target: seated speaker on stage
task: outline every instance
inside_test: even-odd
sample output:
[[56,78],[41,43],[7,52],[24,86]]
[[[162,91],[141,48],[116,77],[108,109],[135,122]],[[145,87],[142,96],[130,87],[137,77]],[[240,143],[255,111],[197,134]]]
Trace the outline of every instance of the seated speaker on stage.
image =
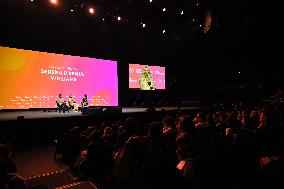
[[57,100],[56,98],[56,103],[60,113],[62,110],[64,114],[67,109],[68,112],[67,104],[66,106],[66,101],[62,98],[62,94],[59,94]]
[[81,105],[82,109],[88,106],[88,103],[87,94],[84,94],[84,96],[81,102]]
[[74,112],[78,112],[78,105],[75,100],[74,100],[72,95],[70,94],[68,98],[68,102],[71,109],[72,108]]

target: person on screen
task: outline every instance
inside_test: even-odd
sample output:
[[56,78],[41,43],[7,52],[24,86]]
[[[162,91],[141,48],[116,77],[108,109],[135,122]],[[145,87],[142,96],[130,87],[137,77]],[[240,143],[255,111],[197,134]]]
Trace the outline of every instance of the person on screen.
[[84,94],[84,96],[81,102],[81,105],[82,109],[88,106],[88,103],[87,94]]
[[154,80],[151,74],[149,67],[146,65],[145,65],[142,71],[142,74],[139,80],[140,90],[155,90]]
[[68,102],[71,109],[72,108],[74,112],[78,112],[78,105],[71,94],[70,94],[68,98]]
[[60,113],[61,113],[61,110],[64,114],[66,109],[67,109],[66,106],[67,108],[66,101],[62,98],[62,94],[59,94],[57,100],[56,98],[56,103]]

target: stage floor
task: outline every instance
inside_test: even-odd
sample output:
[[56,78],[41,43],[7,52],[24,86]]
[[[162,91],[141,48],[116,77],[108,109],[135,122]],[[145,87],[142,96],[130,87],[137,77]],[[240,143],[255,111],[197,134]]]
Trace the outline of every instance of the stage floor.
[[[45,112],[42,110],[18,110],[20,111],[0,112],[0,121],[6,121],[13,120],[17,120],[17,117],[22,116],[24,116],[24,119],[30,119],[49,118],[64,117],[83,116],[82,113],[83,112],[75,112],[71,111],[63,113],[55,112],[54,111],[50,112]],[[147,108],[131,107],[122,107],[122,113],[131,113],[142,112],[146,112]],[[159,107],[161,108],[156,108],[156,111],[160,111],[163,109],[166,111],[181,109],[196,110],[201,108],[197,107],[180,107],[182,108],[176,107]],[[104,110],[106,109],[105,107]]]

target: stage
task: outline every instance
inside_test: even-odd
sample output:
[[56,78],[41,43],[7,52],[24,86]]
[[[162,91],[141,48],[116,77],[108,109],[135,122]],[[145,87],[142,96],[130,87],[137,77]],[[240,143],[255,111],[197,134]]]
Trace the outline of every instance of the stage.
[[[71,117],[86,116],[81,113],[83,112],[75,112],[71,111],[63,113],[61,111],[61,113],[54,111],[47,111],[44,109],[40,109],[42,110],[25,110],[5,111],[0,112],[0,121],[7,121],[21,119],[35,119],[48,118],[67,117]],[[123,114],[131,113],[146,112],[148,108],[142,107],[122,107],[122,110],[121,108]],[[155,111],[169,111],[181,109],[192,110],[197,110],[201,108],[199,107],[158,107],[160,108],[155,108]],[[107,108],[103,108],[103,112],[106,112]]]

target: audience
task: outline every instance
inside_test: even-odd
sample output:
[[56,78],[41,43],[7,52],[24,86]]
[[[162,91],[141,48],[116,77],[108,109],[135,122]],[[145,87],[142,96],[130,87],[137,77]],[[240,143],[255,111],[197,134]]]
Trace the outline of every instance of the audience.
[[26,189],[26,186],[24,180],[21,176],[17,174],[17,169],[15,164],[11,157],[11,152],[7,145],[3,144],[0,144],[0,188],[3,189]]
[[[278,112],[274,109],[263,109],[255,107],[249,108],[240,103],[241,107],[234,106],[230,109],[217,109],[195,113],[190,111],[182,111],[168,115],[166,111],[158,113],[156,118],[156,112],[149,112],[140,120],[135,117],[128,117],[123,120],[106,120],[83,128],[75,127],[59,135],[57,139],[57,152],[62,154],[72,161],[67,162],[74,168],[78,169],[80,173],[102,185],[112,182],[119,187],[136,189],[157,188],[210,188],[247,188],[252,187],[259,177],[265,175],[267,168],[271,166],[270,172],[276,170],[272,163],[262,163],[267,159],[274,163],[280,159],[280,153],[275,148],[280,146],[276,143],[283,141],[279,137],[278,131],[281,124]],[[16,166],[11,158],[11,153],[7,145],[0,144],[0,188],[26,188],[23,179],[17,175]],[[257,186],[261,186],[264,181],[260,180]]]

